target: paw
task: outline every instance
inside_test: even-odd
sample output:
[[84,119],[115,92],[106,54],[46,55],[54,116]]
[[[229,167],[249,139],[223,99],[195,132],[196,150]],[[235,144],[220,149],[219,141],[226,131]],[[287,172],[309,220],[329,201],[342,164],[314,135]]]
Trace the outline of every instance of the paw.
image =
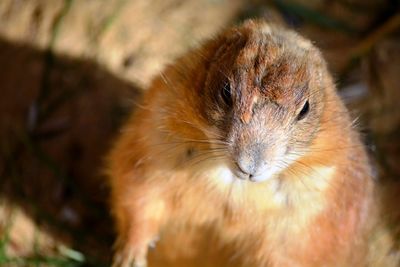
[[145,255],[141,256],[137,255],[134,251],[126,249],[117,252],[114,257],[112,267],[147,267],[147,263]]
[[155,248],[157,243],[160,239],[160,237],[158,236],[154,237],[156,238],[152,238],[154,239],[150,241],[148,246],[150,249],[154,249]]
[[138,261],[134,259],[129,260],[125,259],[120,260],[122,261],[114,261],[112,265],[112,267],[147,267],[147,265],[146,261]]

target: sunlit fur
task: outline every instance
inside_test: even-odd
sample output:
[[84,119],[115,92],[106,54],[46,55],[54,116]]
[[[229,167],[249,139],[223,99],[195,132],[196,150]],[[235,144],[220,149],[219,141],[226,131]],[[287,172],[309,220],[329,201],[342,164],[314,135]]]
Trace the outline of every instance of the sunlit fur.
[[[258,21],[248,21],[240,26],[229,30],[181,58],[157,77],[121,133],[109,157],[109,173],[112,192],[111,203],[118,234],[114,266],[127,266],[134,261],[137,267],[145,264],[150,243],[160,237],[160,245],[151,253],[150,266],[341,266],[366,266],[367,251],[366,238],[369,230],[368,219],[371,213],[371,198],[373,188],[367,156],[345,108],[339,97],[319,51],[307,40],[290,31]],[[238,178],[236,164],[240,159],[244,162],[253,160],[253,151],[259,152],[261,173],[255,182]],[[195,237],[203,227],[212,233],[213,238],[200,234],[207,244],[196,251]],[[231,87],[231,104],[221,98],[221,90],[228,81]],[[310,110],[304,119],[296,120],[306,100],[310,102]]]

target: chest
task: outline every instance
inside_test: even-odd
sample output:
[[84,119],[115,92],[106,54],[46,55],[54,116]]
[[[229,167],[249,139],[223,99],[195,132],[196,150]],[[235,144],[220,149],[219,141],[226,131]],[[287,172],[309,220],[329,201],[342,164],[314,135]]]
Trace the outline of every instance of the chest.
[[[268,181],[261,183],[255,183],[235,178],[225,166],[217,166],[200,175],[182,177],[186,182],[177,182],[171,185],[170,191],[174,193],[170,195],[173,211],[172,217],[177,221],[182,221],[192,224],[200,224],[210,222],[217,222],[221,224],[230,224],[234,225],[241,224],[245,227],[250,223],[275,232],[283,231],[287,232],[289,227],[294,232],[299,231],[324,209],[327,203],[326,193],[329,183],[328,179],[333,173],[332,169],[319,169],[317,173],[294,177],[288,176],[278,176]],[[316,183],[316,178],[321,181]]]

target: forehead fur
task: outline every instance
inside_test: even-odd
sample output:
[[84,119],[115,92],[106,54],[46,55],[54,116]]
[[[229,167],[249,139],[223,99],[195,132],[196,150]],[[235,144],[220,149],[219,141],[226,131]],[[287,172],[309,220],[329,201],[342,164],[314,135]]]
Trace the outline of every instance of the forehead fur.
[[[273,28],[265,23],[250,21],[238,29],[246,40],[245,45],[238,55],[233,67],[236,74],[243,74],[236,76],[242,79],[246,79],[247,89],[251,91],[258,91],[272,101],[282,105],[289,105],[300,100],[308,83],[309,75],[309,65],[307,62],[312,47],[311,43],[294,33],[278,28]],[[283,30],[286,33],[282,34]]]
[[229,66],[233,78],[234,89],[240,90],[245,105],[254,98],[254,95],[261,95],[278,104],[283,105],[288,105],[300,102],[309,81],[309,66],[308,62],[310,53],[313,48],[310,42],[291,32],[283,34],[281,29],[267,25],[266,23],[251,21],[235,29],[231,32],[231,36],[227,38],[227,43],[236,48],[236,54]]

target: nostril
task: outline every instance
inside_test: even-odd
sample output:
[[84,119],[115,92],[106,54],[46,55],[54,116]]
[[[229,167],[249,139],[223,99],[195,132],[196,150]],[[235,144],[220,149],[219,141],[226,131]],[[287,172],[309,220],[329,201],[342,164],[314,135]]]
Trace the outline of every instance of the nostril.
[[245,180],[255,181],[259,175],[260,173],[261,167],[259,163],[252,161],[254,160],[247,160],[246,162],[246,158],[239,158],[238,160],[233,163],[235,163],[236,175],[239,178]]
[[243,170],[245,169],[241,167],[239,163],[235,162],[236,166],[240,172],[246,175],[252,175],[250,174],[245,170]]
[[238,178],[245,180],[252,180],[254,176],[255,175],[251,172],[247,170],[240,165],[240,163],[236,162],[235,163],[237,171],[236,173]]

